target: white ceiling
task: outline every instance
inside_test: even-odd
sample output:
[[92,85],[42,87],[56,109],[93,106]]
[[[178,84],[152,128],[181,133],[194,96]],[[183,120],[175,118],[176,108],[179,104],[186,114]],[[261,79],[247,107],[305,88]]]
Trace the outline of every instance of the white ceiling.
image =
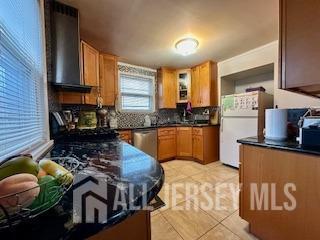
[[[189,67],[210,59],[220,61],[234,56],[272,41],[278,39],[278,0],[63,0],[61,1],[79,9],[80,13],[80,19],[81,37],[101,51],[119,56],[120,60],[130,63],[155,68],[162,66],[177,67]],[[196,37],[200,43],[198,53],[184,57],[174,53],[174,43],[187,34]]]

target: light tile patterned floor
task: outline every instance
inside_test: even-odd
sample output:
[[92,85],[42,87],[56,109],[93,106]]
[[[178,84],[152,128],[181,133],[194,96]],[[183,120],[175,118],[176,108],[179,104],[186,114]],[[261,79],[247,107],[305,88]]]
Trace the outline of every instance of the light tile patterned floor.
[[241,219],[238,215],[238,180],[239,178],[237,170],[223,165],[219,162],[215,162],[207,165],[202,165],[196,162],[177,160],[161,163],[165,171],[165,185],[158,195],[166,204],[166,206],[152,213],[151,217],[152,233],[152,240],[241,240],[251,240],[256,238],[248,232],[248,223]]

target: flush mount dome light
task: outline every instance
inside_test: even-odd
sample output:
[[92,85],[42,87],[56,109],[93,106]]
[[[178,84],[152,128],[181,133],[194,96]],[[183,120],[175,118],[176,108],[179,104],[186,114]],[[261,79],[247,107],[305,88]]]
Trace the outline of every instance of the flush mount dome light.
[[184,56],[186,56],[195,53],[198,47],[199,43],[196,39],[192,38],[186,38],[179,40],[175,45],[176,51],[180,54]]

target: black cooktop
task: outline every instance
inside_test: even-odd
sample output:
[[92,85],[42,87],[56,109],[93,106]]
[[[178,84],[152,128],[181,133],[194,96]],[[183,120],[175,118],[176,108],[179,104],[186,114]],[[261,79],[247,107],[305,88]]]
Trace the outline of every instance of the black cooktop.
[[78,141],[86,142],[91,141],[89,142],[96,141],[104,141],[113,140],[117,139],[118,135],[119,135],[115,130],[107,128],[97,128],[93,129],[85,129],[79,130],[81,129],[75,129],[68,132],[65,132],[55,139],[58,142],[76,142],[74,141],[80,142]]

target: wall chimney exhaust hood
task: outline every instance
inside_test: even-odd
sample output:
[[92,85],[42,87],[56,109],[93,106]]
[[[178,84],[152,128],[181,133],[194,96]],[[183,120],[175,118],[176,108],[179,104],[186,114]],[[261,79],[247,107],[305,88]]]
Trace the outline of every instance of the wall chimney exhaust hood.
[[70,91],[87,93],[91,91],[91,86],[87,86],[82,84],[80,72],[80,61],[79,54],[80,50],[79,23],[79,13],[77,9],[58,2],[53,2],[52,5],[51,24],[52,34],[52,48],[53,80],[52,84],[61,91]]

